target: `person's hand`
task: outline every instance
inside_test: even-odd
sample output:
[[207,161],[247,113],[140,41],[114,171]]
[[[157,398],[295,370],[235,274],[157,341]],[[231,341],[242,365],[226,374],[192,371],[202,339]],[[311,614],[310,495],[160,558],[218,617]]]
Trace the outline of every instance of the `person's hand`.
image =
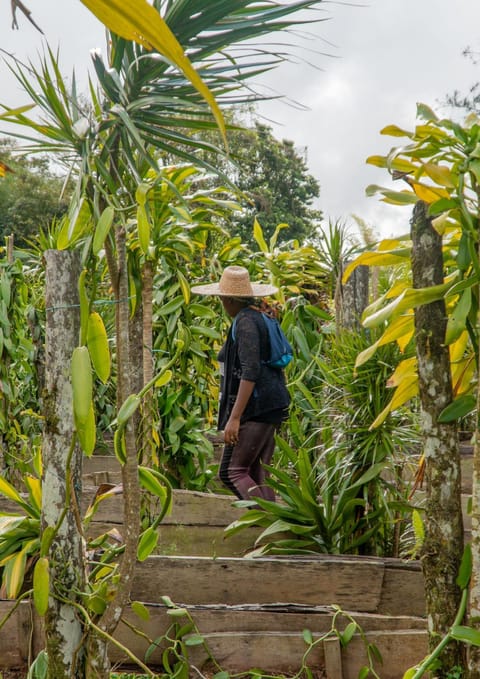
[[230,417],[225,427],[224,432],[224,441],[226,445],[230,445],[235,446],[238,442],[240,424],[240,420],[235,418]]

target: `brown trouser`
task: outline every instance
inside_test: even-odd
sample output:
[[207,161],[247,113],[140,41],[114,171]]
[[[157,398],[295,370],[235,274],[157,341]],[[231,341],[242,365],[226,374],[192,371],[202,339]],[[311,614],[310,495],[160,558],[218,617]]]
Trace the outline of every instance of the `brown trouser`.
[[240,425],[238,442],[235,446],[225,445],[220,465],[219,477],[223,484],[232,491],[239,499],[249,499],[255,497],[260,497],[274,502],[275,496],[272,488],[263,484],[267,475],[264,465],[271,463],[275,445],[274,434],[279,425],[268,423],[248,421]]

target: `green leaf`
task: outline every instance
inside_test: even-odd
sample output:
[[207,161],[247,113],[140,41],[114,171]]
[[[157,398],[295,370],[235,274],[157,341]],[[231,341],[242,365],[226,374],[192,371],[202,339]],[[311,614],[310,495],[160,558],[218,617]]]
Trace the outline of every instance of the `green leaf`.
[[310,630],[308,629],[304,629],[302,633],[303,638],[306,644],[308,645],[312,645],[313,643],[313,636]]
[[476,405],[476,397],[472,394],[462,394],[444,408],[438,417],[438,423],[449,423],[465,417],[475,411]]
[[196,646],[200,645],[204,643],[204,637],[199,634],[193,634],[185,639],[185,642],[186,646]]
[[472,571],[472,554],[471,547],[470,543],[467,543],[464,549],[458,575],[456,581],[457,585],[462,589],[466,589],[469,583],[471,577]]
[[142,534],[140,538],[137,550],[137,557],[140,562],[144,561],[147,557],[151,555],[155,549],[158,543],[158,538],[159,538],[157,530],[149,526]]
[[40,557],[35,564],[33,576],[33,597],[36,610],[40,616],[44,616],[47,611],[49,598],[50,584],[49,562],[47,557]]
[[477,646],[480,646],[480,630],[474,629],[470,627],[458,625],[456,626],[452,626],[450,630],[450,634],[454,639]]
[[138,601],[133,601],[131,604],[132,609],[139,618],[144,621],[148,621],[150,618],[150,614],[148,609],[142,602]]
[[92,246],[92,251],[94,255],[98,255],[99,251],[103,248],[106,238],[110,230],[114,217],[114,207],[108,206],[102,213],[95,228]]
[[357,631],[358,627],[357,623],[351,621],[347,626],[344,631],[340,635],[340,641],[342,646],[344,647],[348,645],[356,631]]

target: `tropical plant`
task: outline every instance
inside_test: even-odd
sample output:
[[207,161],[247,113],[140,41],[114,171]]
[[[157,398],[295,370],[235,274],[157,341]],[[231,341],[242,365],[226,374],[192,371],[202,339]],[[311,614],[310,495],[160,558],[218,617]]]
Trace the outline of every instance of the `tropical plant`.
[[[378,341],[359,358],[359,362],[371,356],[382,343],[396,341],[405,345],[412,338],[415,324],[419,373],[422,368],[422,419],[425,431],[425,472],[429,482],[427,487],[424,573],[431,586],[427,587],[429,612],[436,633],[444,634],[457,610],[460,593],[452,572],[459,555],[458,543],[463,539],[459,484],[460,462],[454,422],[475,410],[478,399],[478,335],[479,283],[478,222],[479,169],[478,152],[480,129],[478,117],[472,114],[462,124],[446,119],[440,119],[426,106],[418,105],[419,123],[412,132],[390,125],[383,132],[396,137],[408,137],[409,143],[393,150],[386,156],[372,156],[369,162],[389,170],[394,178],[405,181],[408,187],[398,192],[378,186],[369,187],[369,193],[382,195],[384,200],[399,205],[416,205],[412,215],[412,270],[417,276],[398,281],[386,295],[366,311],[364,325],[381,327],[383,332]],[[418,390],[417,364],[414,358],[399,365],[393,379],[397,388],[391,402],[377,420],[378,425],[396,408],[414,396]],[[411,243],[398,241],[379,244],[376,252],[363,254],[357,262],[379,265],[410,261]],[[448,346],[453,397],[449,389],[442,398],[443,412],[437,412],[439,399],[428,400],[428,395],[437,393],[440,383],[433,372],[427,384],[425,378],[433,364],[431,359]],[[427,236],[432,243],[443,245],[443,261],[435,265],[435,281],[421,284],[417,281],[425,280],[418,254]],[[447,319],[444,339],[425,338],[417,320],[429,312],[439,308],[438,318]],[[480,607],[479,582],[479,552],[474,548],[470,611],[474,619]],[[445,673],[464,659],[458,643],[443,650],[442,659]],[[480,677],[480,653],[475,646],[469,655],[470,676]],[[474,526],[480,505],[474,483],[472,506]],[[443,538],[447,533],[451,537],[445,547]],[[444,376],[449,371],[443,368],[437,372]],[[438,573],[446,573],[442,582]],[[429,644],[436,643],[432,635]],[[480,453],[476,444],[475,455]]]
[[410,457],[412,469],[415,463],[417,437],[403,416],[381,428],[371,430],[370,425],[388,397],[385,380],[398,356],[390,349],[355,373],[354,362],[360,346],[366,340],[349,333],[342,333],[341,337],[324,338],[321,355],[314,357],[309,373],[309,386],[299,380],[295,383],[296,393],[289,422],[288,436],[278,438],[278,457],[270,471],[268,483],[280,498],[279,502],[258,501],[262,511],[251,510],[227,529],[228,535],[255,523],[266,528],[257,540],[258,548],[253,554],[311,552],[399,555],[400,538],[408,526],[412,509],[408,501],[411,477],[402,478],[401,471]]
[[[142,309],[137,298],[139,288],[129,266],[129,234],[135,229],[143,252],[148,250],[152,228],[143,185],[150,169],[159,173],[165,154],[215,170],[200,158],[197,150],[212,147],[203,143],[197,133],[217,125],[224,137],[225,125],[215,96],[230,104],[248,96],[242,87],[246,79],[281,62],[286,55],[269,52],[268,47],[234,52],[237,44],[298,23],[292,16],[295,11],[315,6],[320,0],[312,0],[264,6],[249,0],[239,3],[216,3],[200,0],[192,22],[191,3],[184,0],[122,3],[122,13],[116,13],[105,0],[83,0],[111,29],[108,64],[97,51],[92,58],[99,85],[98,91],[91,84],[89,104],[77,95],[74,79],[67,87],[54,54],[49,49],[39,68],[23,66],[16,61],[12,67],[22,87],[40,111],[41,121],[27,115],[28,107],[2,114],[2,119],[22,126],[32,151],[54,153],[57,158],[69,162],[78,179],[70,210],[57,243],[63,249],[83,248],[84,269],[79,280],[81,335],[73,354],[73,394],[87,397],[73,399],[77,434],[83,449],[91,453],[95,424],[89,366],[95,353],[88,346],[88,326],[95,327],[105,349],[106,334],[103,322],[91,322],[95,297],[95,278],[90,275],[104,250],[117,313],[115,349],[118,409],[114,448],[122,463],[125,520],[128,538],[119,568],[115,592],[96,627],[88,627],[86,673],[108,676],[107,639],[115,628],[128,601],[139,532],[138,454],[135,432],[135,416],[146,391],[136,380],[143,375],[141,340]],[[58,666],[70,673],[69,666],[81,656],[63,658],[56,652],[62,645],[56,641],[49,646]],[[100,379],[109,377],[102,362],[94,367]],[[172,361],[176,360],[183,345],[179,342]],[[202,77],[193,68],[200,66]],[[55,633],[63,634],[57,624]]]

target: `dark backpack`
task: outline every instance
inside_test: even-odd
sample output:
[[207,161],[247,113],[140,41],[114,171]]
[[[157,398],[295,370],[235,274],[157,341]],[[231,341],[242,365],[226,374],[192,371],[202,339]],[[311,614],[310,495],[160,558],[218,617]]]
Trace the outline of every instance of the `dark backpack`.
[[[270,357],[264,364],[273,368],[284,368],[290,363],[293,358],[293,350],[284,333],[277,319],[272,317],[262,312],[260,313],[265,323],[268,332],[270,348]],[[235,342],[235,318],[232,325],[232,338]]]

